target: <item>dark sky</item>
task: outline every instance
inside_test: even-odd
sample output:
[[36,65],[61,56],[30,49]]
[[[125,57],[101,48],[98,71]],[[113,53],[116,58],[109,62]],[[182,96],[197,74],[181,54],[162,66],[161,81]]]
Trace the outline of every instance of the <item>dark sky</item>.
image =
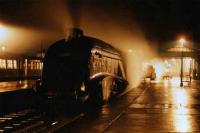
[[[67,0],[63,2],[65,0],[57,0],[59,1],[51,0],[0,0],[0,20],[4,23],[8,23],[14,25],[25,27],[29,27],[37,29],[41,29],[54,32],[62,35],[62,29],[64,25],[65,21],[71,19],[70,22],[73,25],[81,27],[81,21],[85,14],[88,14],[85,16],[94,16],[103,19],[95,21],[94,19],[88,23],[99,23],[100,25],[104,23],[108,23],[112,24],[112,21],[116,23],[116,21],[122,24],[122,26],[129,27],[134,30],[135,26],[135,23],[141,28],[144,33],[147,40],[152,41],[156,41],[161,46],[163,42],[165,43],[170,42],[176,39],[179,35],[183,34],[189,39],[195,42],[200,42],[200,0]],[[86,8],[88,13],[84,13]],[[134,23],[133,25],[130,23]]]
[[149,1],[141,0],[136,0],[133,5],[133,10],[135,11],[137,15],[137,19],[147,32],[147,36],[161,40],[168,41],[174,37],[174,38],[179,34],[186,34],[189,38],[194,39],[199,41],[200,37],[200,17],[199,13],[200,9],[200,1],[198,0],[147,0]]

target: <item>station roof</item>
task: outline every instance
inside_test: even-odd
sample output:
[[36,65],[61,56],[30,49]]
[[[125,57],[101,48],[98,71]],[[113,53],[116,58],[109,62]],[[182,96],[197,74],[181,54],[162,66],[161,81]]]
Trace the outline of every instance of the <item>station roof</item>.
[[194,52],[194,50],[190,48],[186,47],[181,47],[175,46],[177,47],[170,48],[166,51],[171,52],[183,52],[181,51],[186,52]]
[[[162,57],[176,57],[180,58],[181,56],[186,57],[194,57],[192,58],[200,57],[200,50],[198,49],[196,49],[188,47],[182,47],[176,46],[174,47],[168,48],[167,50],[160,52],[159,56],[160,55]],[[182,53],[183,51],[183,55]]]

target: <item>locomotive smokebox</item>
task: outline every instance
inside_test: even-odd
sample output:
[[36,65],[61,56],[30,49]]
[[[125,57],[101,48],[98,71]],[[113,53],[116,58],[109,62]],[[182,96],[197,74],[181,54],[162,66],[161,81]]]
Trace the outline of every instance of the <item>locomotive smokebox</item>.
[[66,40],[69,40],[78,38],[82,36],[83,36],[83,31],[81,29],[77,28],[69,28],[71,29],[67,29],[66,34]]

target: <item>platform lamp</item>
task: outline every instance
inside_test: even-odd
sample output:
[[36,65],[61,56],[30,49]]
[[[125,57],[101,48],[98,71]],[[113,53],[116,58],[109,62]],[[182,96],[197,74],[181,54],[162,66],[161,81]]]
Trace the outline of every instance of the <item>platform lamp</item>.
[[181,52],[181,67],[180,80],[180,87],[183,87],[183,50],[185,43],[186,42],[184,38],[180,38],[179,40],[179,44]]

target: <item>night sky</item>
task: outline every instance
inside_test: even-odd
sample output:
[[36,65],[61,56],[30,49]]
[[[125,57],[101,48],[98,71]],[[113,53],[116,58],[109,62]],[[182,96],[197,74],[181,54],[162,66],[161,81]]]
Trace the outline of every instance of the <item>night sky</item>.
[[200,17],[199,13],[200,9],[200,1],[196,0],[166,0],[162,1],[158,0],[151,0],[147,1],[143,0],[136,0],[133,5],[133,9],[136,13],[137,15],[137,19],[147,32],[147,36],[154,39],[154,38],[159,40],[160,41],[168,41],[171,39],[176,39],[177,35],[180,34],[185,34],[188,38],[193,40],[196,41],[200,41]]
[[187,39],[191,40],[196,43],[196,48],[200,40],[200,1],[198,0],[83,0],[71,0],[65,1],[61,0],[56,2],[52,0],[45,0],[41,2],[41,0],[0,0],[0,18],[1,22],[19,26],[24,27],[39,29],[55,32],[57,36],[62,34],[62,29],[65,24],[66,19],[71,26],[81,27],[81,20],[84,16],[85,11],[87,8],[87,16],[93,16],[101,18],[96,21],[91,21],[88,23],[97,23],[101,24],[106,23],[119,22],[122,26],[129,27],[133,30],[137,24],[144,33],[145,37],[148,41],[153,41],[157,42],[160,46],[177,39],[180,35],[184,35]]

